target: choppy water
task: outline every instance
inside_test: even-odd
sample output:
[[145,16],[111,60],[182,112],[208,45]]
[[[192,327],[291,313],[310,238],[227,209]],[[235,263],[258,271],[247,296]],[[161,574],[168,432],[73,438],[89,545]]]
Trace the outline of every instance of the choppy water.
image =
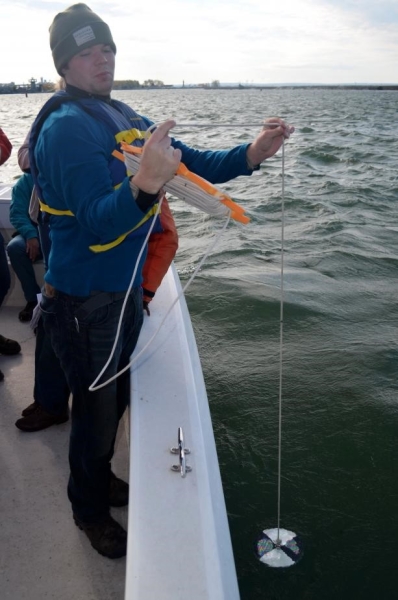
[[[397,92],[297,90],[282,90],[117,92],[113,95],[157,121],[172,116],[180,122],[259,123],[264,117],[279,115],[296,126],[296,132],[286,145],[285,284],[281,526],[301,534],[306,550],[302,562],[287,570],[270,570],[254,558],[254,542],[261,529],[276,526],[281,202],[281,154],[266,162],[259,173],[223,186],[250,214],[252,221],[247,227],[231,224],[187,294],[208,391],[228,511],[242,600],[281,600],[295,598],[309,600],[388,600],[398,598],[397,520],[398,492],[398,386],[397,382],[398,336],[398,189]],[[186,280],[209,245],[217,223],[177,201],[173,205],[180,234],[180,247],[176,261],[182,280]],[[18,148],[46,95],[29,96],[0,96],[0,124]],[[209,129],[179,131],[179,138],[197,147],[220,148],[251,140],[257,128]],[[0,172],[1,181],[10,181],[19,174],[15,153]]]

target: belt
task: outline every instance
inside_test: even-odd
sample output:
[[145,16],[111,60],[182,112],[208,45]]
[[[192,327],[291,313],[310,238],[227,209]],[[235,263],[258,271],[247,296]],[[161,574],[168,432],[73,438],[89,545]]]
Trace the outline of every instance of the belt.
[[80,306],[75,313],[76,319],[80,320],[84,319],[90,315],[94,311],[98,309],[118,301],[125,298],[127,292],[101,292],[91,297]]
[[[118,301],[125,298],[127,292],[123,291],[124,292],[99,292],[94,294],[79,307],[75,314],[76,319],[83,319],[90,315],[93,311]],[[57,294],[57,290],[52,286],[46,282],[44,284],[44,290],[46,295],[51,298]]]

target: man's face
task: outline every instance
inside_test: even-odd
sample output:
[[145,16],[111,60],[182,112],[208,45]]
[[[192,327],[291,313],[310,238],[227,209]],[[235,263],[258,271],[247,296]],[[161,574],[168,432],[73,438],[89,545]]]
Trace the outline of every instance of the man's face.
[[65,79],[67,83],[92,94],[105,95],[110,94],[113,85],[115,64],[115,56],[110,46],[103,44],[98,44],[83,50],[72,58],[64,70]]

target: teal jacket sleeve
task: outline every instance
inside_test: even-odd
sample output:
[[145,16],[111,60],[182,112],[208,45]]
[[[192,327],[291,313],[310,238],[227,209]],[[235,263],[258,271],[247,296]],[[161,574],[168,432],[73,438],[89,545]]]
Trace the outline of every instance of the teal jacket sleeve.
[[33,177],[29,174],[23,174],[13,187],[10,206],[10,221],[13,226],[24,239],[27,240],[38,237],[38,232],[36,227],[32,222],[29,216],[29,205],[33,187]]
[[178,141],[173,140],[172,145],[182,150],[182,161],[188,169],[207,180],[213,184],[226,182],[239,176],[247,176],[252,174],[253,170],[248,168],[246,154],[249,144],[240,145],[228,150],[206,151],[202,151],[191,148]]

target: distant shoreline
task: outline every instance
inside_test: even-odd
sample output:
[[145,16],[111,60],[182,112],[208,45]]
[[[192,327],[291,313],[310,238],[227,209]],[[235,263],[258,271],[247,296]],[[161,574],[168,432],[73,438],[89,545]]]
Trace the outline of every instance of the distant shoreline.
[[[271,84],[241,85],[243,84],[214,86],[206,85],[196,85],[176,86],[172,85],[154,86],[145,86],[133,87],[123,86],[121,82],[115,81],[113,91],[136,91],[179,90],[197,90],[212,91],[231,90],[235,91],[248,90],[255,90],[262,91],[279,89],[300,90],[304,89],[321,90],[348,90],[398,91],[398,84],[341,84]],[[25,95],[41,93],[52,93],[51,84],[47,82],[46,89],[41,89],[41,86],[37,86],[36,89],[32,89],[20,87],[14,90],[10,90],[6,84],[0,84],[0,95],[21,94]]]
[[147,88],[149,89],[182,89],[186,90],[193,89],[203,89],[207,91],[232,90],[245,90],[250,89],[263,91],[273,89],[305,89],[336,90],[370,90],[381,91],[385,90],[398,91],[398,84],[386,85],[359,84],[361,85],[349,84],[342,85],[334,84],[327,85],[315,84],[291,84],[269,85],[267,84],[262,86],[260,85],[221,85],[218,87],[190,86],[165,86],[162,88]]

